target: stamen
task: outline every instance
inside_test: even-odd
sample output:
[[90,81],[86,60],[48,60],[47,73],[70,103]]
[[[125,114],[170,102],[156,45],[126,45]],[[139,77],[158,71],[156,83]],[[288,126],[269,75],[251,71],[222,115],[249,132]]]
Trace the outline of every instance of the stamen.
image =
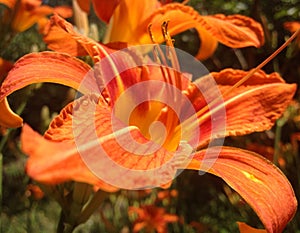
[[157,42],[156,42],[153,34],[151,28],[152,28],[152,24],[149,24],[147,30],[148,28],[148,31],[150,38],[152,42],[152,43],[157,44]]
[[[163,78],[163,80],[167,83],[173,84],[172,83],[172,76],[171,76],[169,67],[167,63],[166,57],[165,57],[164,53],[156,41],[154,36],[152,32],[152,24],[149,24],[148,28],[148,32],[151,40],[154,45],[153,50],[152,48],[152,53],[154,57],[155,62],[160,65],[159,67],[161,71]],[[165,124],[166,129],[168,133],[169,136],[171,131],[171,130],[173,127],[174,121],[172,120],[173,116],[171,114],[167,114]],[[168,86],[167,85],[166,90],[172,97],[174,91]],[[156,116],[159,117],[159,116],[160,115]]]
[[165,42],[166,40],[166,45],[172,47],[174,47],[173,43],[174,41],[171,37],[168,32],[168,27],[169,21],[164,21],[161,27],[162,31],[162,35],[163,35]]
[[168,32],[168,27],[169,21],[164,21],[161,27],[163,36],[166,42],[167,48],[167,56],[170,61],[172,66],[175,70],[174,74],[175,78],[175,86],[181,90],[182,90],[181,82],[181,78],[179,74],[180,70],[180,66],[178,61],[175,49],[173,44],[174,40],[173,40]]

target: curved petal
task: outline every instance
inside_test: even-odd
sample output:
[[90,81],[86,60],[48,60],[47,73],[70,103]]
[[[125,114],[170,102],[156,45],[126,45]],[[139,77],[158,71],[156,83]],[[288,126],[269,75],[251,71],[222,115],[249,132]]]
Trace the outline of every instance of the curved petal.
[[50,23],[47,26],[45,30],[43,39],[50,49],[54,50],[58,52],[64,52],[74,56],[80,56],[89,55],[93,58],[94,62],[98,62],[102,58],[115,51],[114,49],[111,49],[106,46],[95,41],[78,33],[74,30],[73,25],[68,22],[59,16],[55,15],[51,17]]
[[[271,128],[277,118],[279,118],[292,99],[296,89],[296,84],[286,84],[278,74],[274,73],[267,75],[262,71],[255,74],[241,86],[232,90],[229,89],[238,81],[248,73],[243,71],[229,69],[221,72],[212,74],[214,77],[219,89],[215,91],[214,86],[207,86],[208,81],[205,81],[207,77],[201,78],[193,84],[199,88],[194,90],[192,85],[188,90],[187,94],[194,105],[196,111],[200,111],[207,106],[204,96],[212,102],[222,95],[223,99],[214,104],[210,103],[210,111],[205,111],[199,116],[200,126],[200,147],[205,146],[210,141],[212,136],[217,137],[244,135],[254,132],[267,130]],[[219,124],[223,124],[227,127],[225,132],[220,132],[220,135],[211,135],[212,119],[213,115],[214,127]],[[224,114],[221,114],[225,111],[226,115],[226,119],[223,118]],[[204,92],[199,94],[200,88]],[[225,96],[223,94],[229,91]]]
[[[28,162],[27,171],[32,178],[42,182],[61,182],[71,180],[78,180],[89,183],[97,181],[94,179],[90,179],[86,176],[81,176],[81,170],[90,170],[102,180],[114,186],[130,189],[156,185],[163,185],[173,179],[176,170],[175,165],[171,163],[160,169],[162,165],[173,157],[173,153],[169,152],[162,148],[158,148],[155,152],[150,153],[152,144],[147,145],[148,141],[144,138],[136,127],[125,127],[122,123],[117,120],[112,120],[111,112],[108,106],[100,98],[95,95],[87,95],[77,100],[63,109],[59,116],[54,119],[45,135],[44,143],[37,147],[37,143],[28,143],[33,139],[24,132],[22,137],[24,150],[29,156],[31,160]],[[74,168],[66,164],[69,159],[77,163],[76,160],[84,160],[86,167]],[[131,144],[138,143],[139,148]]]
[[53,8],[53,12],[63,17],[64,18],[68,18],[72,17],[73,13],[72,8],[71,8],[68,6],[57,6]]
[[[260,47],[264,42],[263,30],[260,24],[248,17],[240,15],[234,15],[226,16],[221,14],[210,16],[202,16],[192,8],[178,3],[174,3],[170,4],[167,4],[157,9],[151,16],[148,23],[152,25],[152,33],[157,41],[157,42],[161,42],[164,40],[161,34],[161,25],[163,21],[169,21],[169,25],[168,30],[171,35],[174,35],[194,27],[198,31],[201,41],[201,50],[197,53],[197,58],[205,59],[213,52],[216,46],[216,41],[233,48],[240,48],[250,46]],[[151,43],[149,36],[147,37],[143,37],[143,43]],[[146,33],[146,29],[144,29],[144,33]]]
[[[88,93],[98,88],[93,79],[92,73],[90,72],[91,67],[79,59],[63,54],[52,52],[42,52],[40,53],[34,53],[26,55],[17,61],[2,84],[0,91],[0,100],[17,90],[34,83],[49,82],[61,84],[71,87],[75,89],[80,89],[84,93]],[[82,83],[85,77],[91,83],[86,82]]]
[[[235,69],[227,68],[228,69],[224,69],[219,72],[214,72],[210,73],[213,77],[218,85],[222,85],[224,86],[229,85],[233,85],[235,84],[248,74],[251,70],[247,71]],[[261,85],[269,83],[279,83],[279,82],[283,83],[286,82],[282,78],[278,73],[274,72],[270,74],[266,74],[263,70],[258,70],[258,71],[254,73],[251,77],[242,84],[243,86],[256,85]]]
[[[93,5],[95,12],[99,19],[103,20],[104,22],[108,23],[110,19],[113,14],[116,7],[120,4],[121,0],[110,0],[111,1],[103,0],[93,0]],[[122,0],[123,1],[125,0]]]
[[[55,184],[72,180],[80,182],[85,182],[96,186],[106,191],[111,192],[117,191],[118,189],[102,181],[88,169],[78,153],[74,152],[74,145],[66,143],[57,143],[46,140],[40,135],[32,130],[26,123],[23,128],[21,136],[22,150],[29,155],[29,158],[26,165],[26,171],[29,176],[38,181],[49,184]],[[45,151],[50,153],[45,155]]]
[[12,27],[15,31],[20,32],[25,31],[36,23],[41,19],[53,13],[53,8],[49,6],[45,5],[41,5],[41,1],[20,1],[19,7],[17,9],[12,22]]
[[187,169],[197,170],[202,169],[211,173],[221,178],[232,188],[241,195],[241,196],[253,209],[258,215],[268,232],[273,233],[281,233],[287,224],[293,217],[296,211],[297,203],[294,192],[289,182],[281,171],[269,161],[255,153],[249,151],[228,147],[221,148],[216,148],[219,153],[215,153],[213,148],[206,150],[200,151],[194,155],[192,162],[188,165]]
[[[73,56],[84,56],[88,54],[86,50],[82,47],[80,43],[79,43],[75,40],[73,35],[66,30],[67,26],[69,28],[73,28],[73,26],[60,17],[55,15],[56,16],[52,16],[49,22],[44,28],[42,33],[44,42],[46,43],[49,49],[59,52],[64,52],[69,54]],[[75,31],[73,31],[73,34],[75,34]]]
[[0,118],[0,126],[2,126],[8,128],[14,128],[21,127],[23,123],[23,121],[21,117],[20,117],[11,110],[9,106],[6,98],[4,98],[4,99],[0,101],[0,113],[1,111]]

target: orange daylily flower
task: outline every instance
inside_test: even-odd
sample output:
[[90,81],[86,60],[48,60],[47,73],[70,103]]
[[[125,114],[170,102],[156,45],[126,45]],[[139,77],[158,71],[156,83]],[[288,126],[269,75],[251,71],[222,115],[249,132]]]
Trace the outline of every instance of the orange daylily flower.
[[[51,52],[34,53],[27,55],[17,61],[0,88],[0,101],[16,90],[32,83],[43,82],[51,82],[63,84],[79,90],[83,96],[66,106],[52,122],[43,137],[25,125],[21,136],[22,148],[29,157],[26,168],[27,174],[37,181],[53,184],[72,180],[101,186],[105,182],[114,185],[118,183],[119,187],[140,188],[157,185],[163,186],[172,179],[178,169],[203,170],[220,177],[242,197],[257,213],[268,232],[280,233],[292,218],[296,210],[297,202],[291,185],[279,169],[266,159],[252,152],[230,147],[207,147],[213,138],[221,138],[228,136],[243,135],[258,131],[270,129],[292,99],[297,85],[286,83],[277,73],[267,74],[260,70],[238,87],[232,87],[250,72],[231,69],[210,73],[217,86],[211,86],[207,75],[192,82],[188,79],[187,75],[161,65],[153,66],[153,62],[140,64],[145,58],[130,50],[121,51],[122,57],[114,56],[115,51],[75,32],[67,22],[59,21],[58,25],[83,49],[91,56],[96,64],[94,69],[80,60],[65,53]],[[130,111],[130,107],[140,96],[162,95],[166,100],[175,101],[174,110],[159,102],[146,100]],[[123,96],[131,88],[145,82],[165,84],[151,88],[146,86],[136,90],[134,95]],[[165,126],[165,132],[150,129],[157,120]],[[144,175],[165,166],[160,177]],[[223,120],[226,124],[223,132],[215,132],[213,124],[218,128]],[[118,67],[132,67],[119,74],[115,73]],[[216,90],[220,92],[221,104],[214,95]],[[172,89],[172,85],[179,91],[180,99]],[[132,171],[140,174],[128,178]],[[181,122],[174,111],[179,110]],[[205,95],[211,96],[213,100],[206,100]],[[199,136],[193,133],[198,130],[202,133]],[[89,164],[85,159],[83,154],[88,156]],[[114,78],[108,83],[111,74]],[[190,115],[189,108],[195,112]],[[141,152],[148,154],[141,157]]]
[[157,233],[166,233],[167,231],[167,225],[168,223],[177,222],[179,219],[177,215],[171,214],[167,214],[164,208],[151,205],[144,205],[146,206],[136,207],[132,207],[134,206],[129,207],[129,214],[137,214],[138,216],[134,223],[133,230],[133,232],[140,232],[144,228],[145,232],[150,233],[156,230]]
[[[178,3],[170,3],[162,5],[158,0],[147,0],[133,1],[127,0],[117,1],[119,0],[109,1],[92,1],[95,7],[95,11],[100,18],[107,22],[110,15],[111,18],[105,38],[103,43],[114,42],[125,42],[131,45],[145,44],[149,44],[153,43],[148,31],[148,26],[152,25],[151,30],[157,43],[161,43],[165,40],[161,34],[161,24],[165,21],[169,21],[169,26],[168,30],[171,36],[178,34],[189,29],[195,28],[197,31],[201,40],[201,45],[196,56],[198,59],[203,60],[209,57],[213,54],[217,47],[218,42],[233,48],[240,48],[250,46],[260,47],[264,42],[264,37],[262,28],[259,23],[248,17],[240,15],[234,15],[226,16],[221,14],[205,16],[201,15],[191,7]],[[53,47],[52,43],[56,44],[65,43],[58,38],[56,41],[48,41],[46,36],[45,41],[49,46],[49,48]],[[76,0],[83,9],[88,9],[89,1]]]
[[6,14],[6,21],[11,23],[11,28],[16,32],[20,32],[24,31],[28,29],[36,23],[40,24],[40,28],[44,26],[46,17],[51,14],[56,13],[60,14],[63,18],[68,18],[72,16],[72,11],[70,7],[61,6],[53,8],[46,5],[42,5],[42,0],[0,0],[0,4],[4,4],[9,8]]

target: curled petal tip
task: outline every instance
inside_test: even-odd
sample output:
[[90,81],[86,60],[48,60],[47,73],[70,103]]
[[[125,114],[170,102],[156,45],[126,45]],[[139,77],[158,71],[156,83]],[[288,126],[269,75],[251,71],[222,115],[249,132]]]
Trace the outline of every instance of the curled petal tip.
[[0,118],[0,125],[1,125],[8,128],[17,128],[22,126],[23,124],[23,119],[15,113],[13,112],[9,106],[8,102],[6,98],[4,98],[4,99],[0,101],[0,113],[1,111]]

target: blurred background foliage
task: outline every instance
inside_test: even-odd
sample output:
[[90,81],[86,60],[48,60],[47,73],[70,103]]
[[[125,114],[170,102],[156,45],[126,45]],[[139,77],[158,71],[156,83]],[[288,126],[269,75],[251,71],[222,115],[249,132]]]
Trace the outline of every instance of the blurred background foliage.
[[[238,232],[236,221],[246,222],[250,225],[257,227],[262,227],[258,217],[244,201],[221,180],[208,174],[200,175],[196,172],[184,171],[175,181],[171,187],[179,192],[170,199],[156,200],[161,189],[155,189],[151,192],[123,191],[109,195],[102,205],[86,223],[77,228],[76,232],[131,232],[135,216],[130,216],[127,211],[129,206],[149,205],[153,204],[164,207],[168,213],[179,215],[180,220],[175,223],[169,224],[169,232],[204,232],[215,233]],[[27,232],[54,232],[59,218],[59,205],[48,197],[43,195],[31,185],[35,182],[27,177],[24,171],[26,157],[19,149],[19,138],[20,129],[12,130],[0,138],[0,149],[3,155],[1,225],[2,232],[20,233]],[[202,63],[211,71],[217,71],[227,67],[242,69],[249,69],[256,66],[281,45],[290,34],[283,26],[283,22],[299,20],[300,16],[300,0],[243,0],[239,1],[215,0],[206,1],[202,0],[190,0],[188,4],[192,6],[202,14],[241,14],[249,16],[262,23],[265,31],[266,41],[265,45],[258,49],[253,48],[233,49],[220,45],[215,55]],[[292,184],[300,201],[300,166],[298,144],[300,137],[300,112],[299,95],[296,93],[295,100],[287,110],[283,117],[272,130],[261,133],[255,133],[247,136],[230,138],[226,139],[225,144],[254,150],[269,158],[279,165]],[[68,102],[72,100],[75,92],[67,88],[53,84],[42,84],[28,87],[15,93],[9,97],[13,109],[21,112],[25,121],[35,129],[43,133],[46,129],[52,117]],[[6,60],[15,61],[25,54],[35,51],[42,51],[47,49],[35,26],[26,31],[17,34],[0,54]],[[300,84],[300,55],[299,48],[293,43],[264,68],[267,72],[278,71],[287,82]],[[197,51],[200,42],[193,29],[175,37],[175,46],[193,54]],[[300,215],[299,210],[294,219],[287,227],[285,232],[292,233],[300,233]],[[100,39],[106,27],[94,14],[89,14],[90,23],[97,25]],[[72,0],[44,0],[43,3],[53,6],[62,5],[72,5]],[[3,11],[4,6],[0,6],[0,17]]]

